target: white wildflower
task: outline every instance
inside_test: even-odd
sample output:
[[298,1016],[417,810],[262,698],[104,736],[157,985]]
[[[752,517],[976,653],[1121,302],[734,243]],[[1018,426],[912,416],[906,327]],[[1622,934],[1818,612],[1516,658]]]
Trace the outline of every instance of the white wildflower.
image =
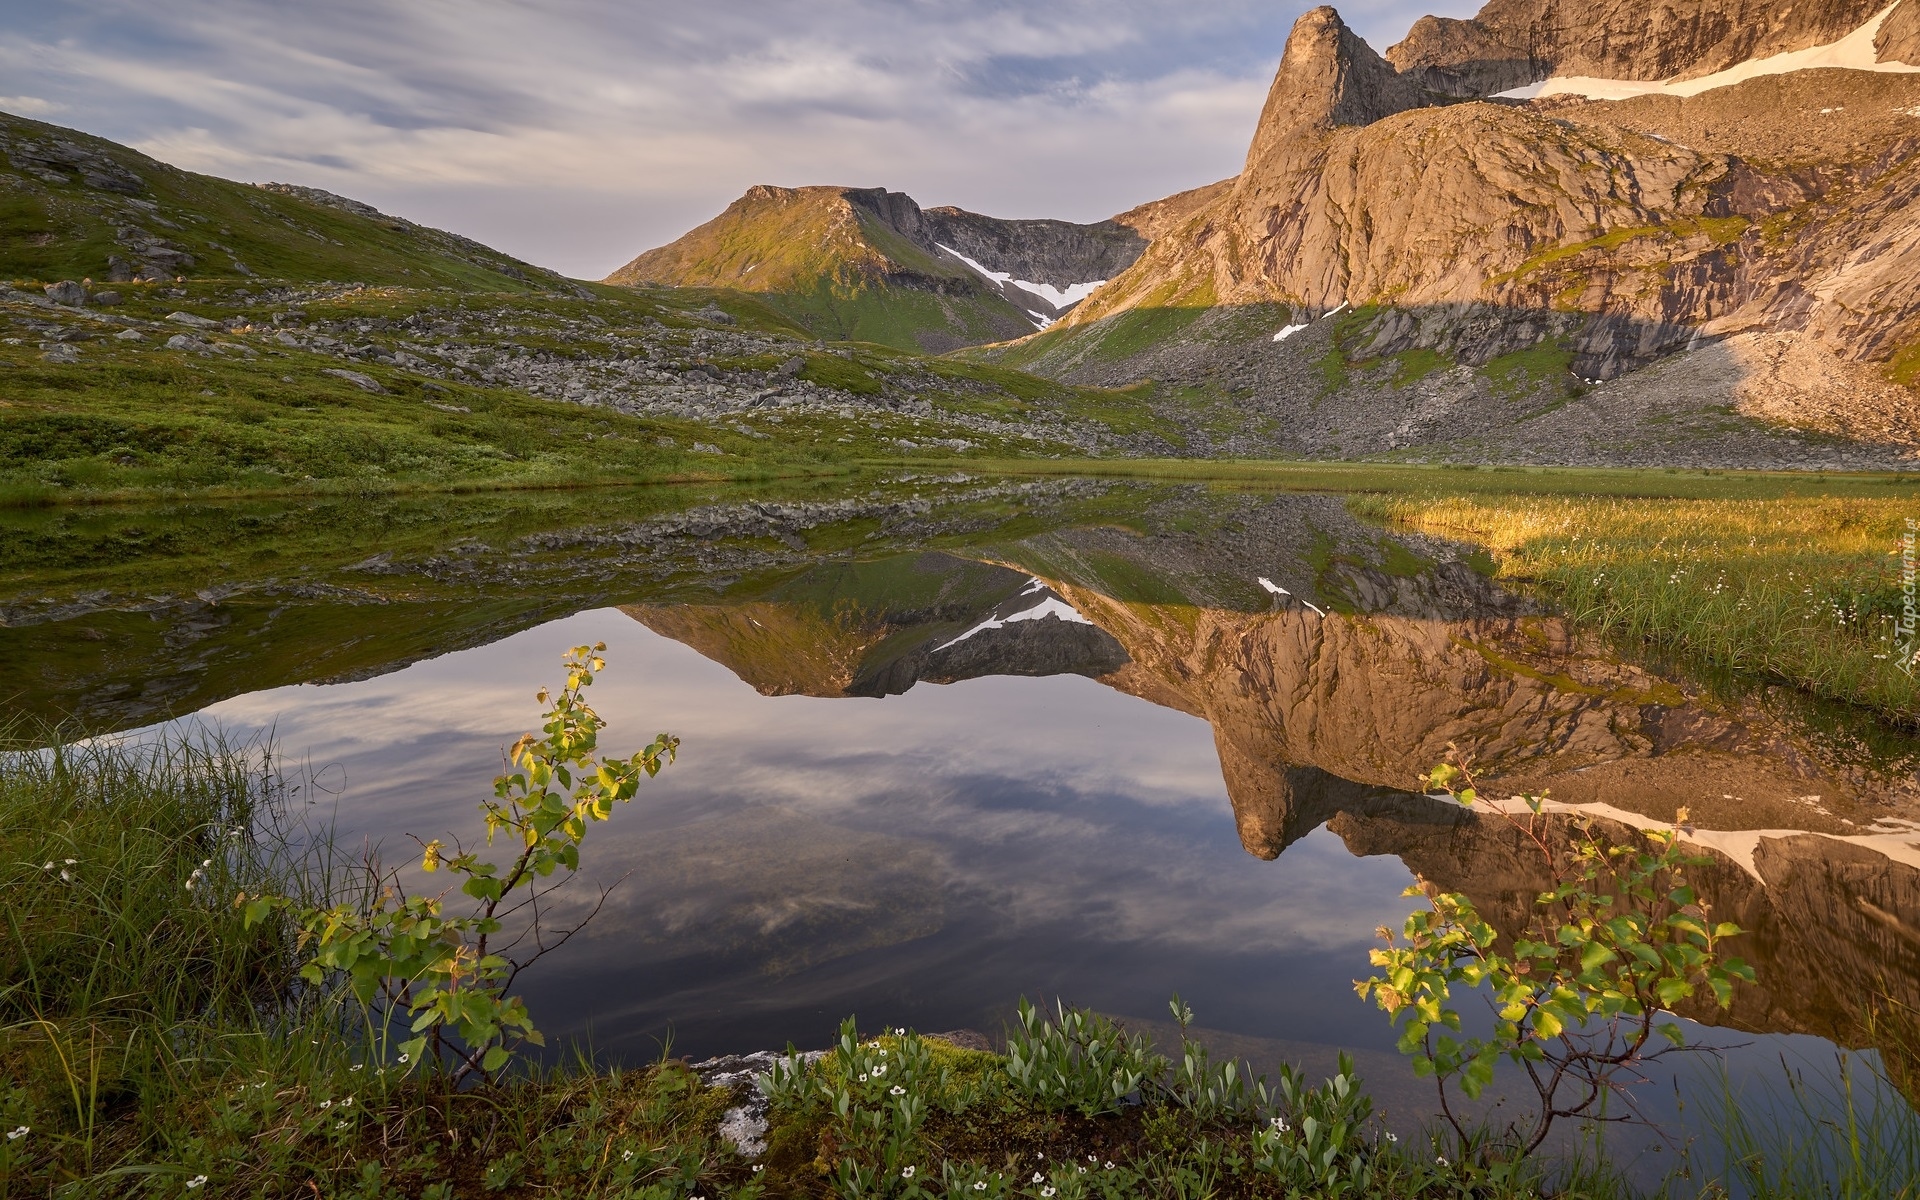
[[908,1165],[902,1171],[900,1176],[904,1179],[913,1179],[916,1169],[914,1165]]
[[1041,1196],[1044,1198],[1049,1198],[1055,1195],[1056,1189],[1051,1186],[1041,1188]]
[[885,1075],[887,1068],[886,1064],[876,1064],[871,1070],[872,1077],[878,1078]]
[[1036,1171],[1032,1177],[1031,1183],[1041,1183],[1044,1181],[1044,1177],[1042,1173]]
[[185,1186],[189,1190],[195,1190],[205,1185],[208,1181],[208,1176],[202,1174],[194,1177],[186,1182]]
[[899,1085],[895,1085],[889,1089],[889,1094],[895,1096],[901,1096],[906,1094],[906,1089]]
[[1398,1139],[1397,1134],[1390,1131],[1386,1133],[1386,1138],[1389,1143],[1397,1143]]
[[8,1132],[6,1136],[9,1141],[16,1141],[26,1136],[30,1133],[30,1126],[22,1125]]

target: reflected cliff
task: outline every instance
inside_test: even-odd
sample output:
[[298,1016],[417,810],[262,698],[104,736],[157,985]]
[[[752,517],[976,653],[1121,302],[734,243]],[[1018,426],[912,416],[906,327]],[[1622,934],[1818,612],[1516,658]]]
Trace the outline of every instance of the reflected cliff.
[[1732,1011],[1688,1014],[1750,1031],[1813,1033],[1850,1046],[1881,1045],[1894,1065],[1920,1002],[1920,868],[1912,762],[1870,770],[1763,705],[1710,700],[1693,684],[1627,662],[1486,580],[1445,543],[1388,539],[1321,497],[1240,497],[1215,501],[1231,514],[1183,537],[1138,530],[1180,524],[1162,512],[1128,527],[1112,523],[1055,529],[996,546],[976,560],[943,553],[814,568],[744,602],[624,608],[635,619],[700,651],[767,695],[872,696],[985,675],[1078,674],[1210,723],[1242,846],[1269,860],[1325,824],[1357,855],[1395,855],[1420,877],[1469,894],[1511,929],[1544,879],[1504,825],[1407,790],[1454,745],[1474,757],[1489,791],[1550,793],[1559,804],[1631,823],[1665,823],[1686,806],[1713,861],[1699,881],[1715,912],[1751,930],[1738,951],[1756,964],[1760,985],[1742,990]]

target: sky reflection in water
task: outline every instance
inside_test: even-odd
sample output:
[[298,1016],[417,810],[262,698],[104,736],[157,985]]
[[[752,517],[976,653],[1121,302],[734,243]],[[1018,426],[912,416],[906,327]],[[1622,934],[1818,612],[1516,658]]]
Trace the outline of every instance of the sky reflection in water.
[[554,1033],[591,1031],[599,1048],[644,1056],[672,1022],[677,1050],[694,1054],[793,1041],[819,1044],[847,1012],[872,1022],[995,1029],[1017,995],[1048,996],[1151,1018],[1178,989],[1211,1026],[1259,1036],[1387,1049],[1386,1028],[1347,991],[1377,925],[1404,916],[1408,872],[1396,859],[1356,859],[1323,830],[1266,864],[1240,848],[1207,723],[1075,676],[979,679],[946,686],[923,684],[888,700],[761,696],[727,670],[613,610],[594,611],[364,682],[267,690],[214,705],[202,715],[235,730],[272,726],[283,752],[306,755],[338,795],[338,838],[347,846],[375,840],[396,860],[412,854],[404,835],[472,834],[502,748],[537,721],[533,691],[556,678],[559,653],[568,645],[604,639],[610,668],[591,691],[610,751],[636,747],[660,728],[683,737],[682,756],[588,844],[588,877],[601,884],[631,871],[596,922],[530,980],[529,1001]]

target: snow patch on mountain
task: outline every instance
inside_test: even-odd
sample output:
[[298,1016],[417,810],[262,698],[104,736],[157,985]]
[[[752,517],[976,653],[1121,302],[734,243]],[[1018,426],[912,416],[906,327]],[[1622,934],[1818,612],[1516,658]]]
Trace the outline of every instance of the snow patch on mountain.
[[1092,625],[1090,621],[1063,600],[1047,592],[1047,585],[1035,577],[1019,595],[1026,596],[1038,591],[1045,594],[1037,604],[1004,617],[995,616],[972,627],[951,640],[935,648],[935,653],[957,644],[985,631],[1001,628],[1014,622],[1036,620],[1051,617],[1060,621]]
[[[1048,284],[1014,279],[1010,273],[994,271],[977,261],[944,244],[936,243],[938,247],[977,273],[995,283],[1019,288],[1045,301],[1056,311],[1062,310],[1084,299],[1107,281],[1103,279],[1070,285],[1064,289]],[[1031,314],[1043,321],[1042,328],[1052,320]]]
[[1691,96],[1758,77],[1813,69],[1834,68],[1893,73],[1920,73],[1920,65],[1877,61],[1875,38],[1898,4],[1896,0],[1854,32],[1834,42],[1802,50],[1786,52],[1742,63],[1714,74],[1693,79],[1641,81],[1575,76],[1553,78],[1497,94],[1502,98],[1529,99],[1559,95],[1575,95],[1598,100],[1620,100],[1648,94]]

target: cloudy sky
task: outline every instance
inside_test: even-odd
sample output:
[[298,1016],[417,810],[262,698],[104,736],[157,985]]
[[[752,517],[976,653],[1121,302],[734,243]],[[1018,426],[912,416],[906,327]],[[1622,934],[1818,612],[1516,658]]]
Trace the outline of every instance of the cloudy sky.
[[[752,183],[886,185],[928,204],[954,204],[999,216],[1091,220],[1236,172],[1299,0],[433,0],[0,0],[0,108],[116,139],[185,167],[242,180],[299,182],[341,192],[581,277],[596,277],[711,216]],[[1466,16],[1478,4],[1352,0],[1342,14],[1380,50],[1424,11]]]

